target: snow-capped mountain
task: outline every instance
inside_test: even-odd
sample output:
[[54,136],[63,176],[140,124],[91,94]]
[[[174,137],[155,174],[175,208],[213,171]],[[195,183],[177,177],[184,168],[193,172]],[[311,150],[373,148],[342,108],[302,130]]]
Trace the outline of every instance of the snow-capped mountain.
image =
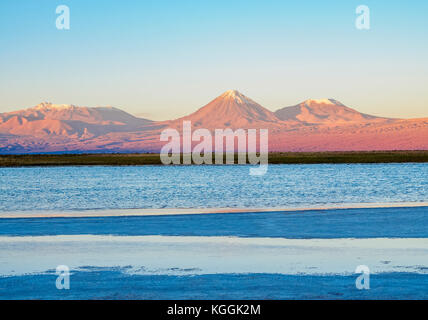
[[225,92],[195,112],[187,116],[177,119],[170,124],[173,126],[180,126],[183,121],[191,121],[193,127],[200,128],[215,129],[230,128],[234,129],[239,128],[256,128],[276,125],[280,120],[276,117],[274,113],[266,109],[256,102],[235,90],[230,90]]
[[331,99],[321,99],[317,100],[313,99],[309,99],[297,105],[283,108],[276,111],[275,114],[278,118],[284,121],[288,121],[292,120],[310,124],[336,124],[354,122],[384,121],[388,119],[361,113],[353,109],[346,106],[337,100]]

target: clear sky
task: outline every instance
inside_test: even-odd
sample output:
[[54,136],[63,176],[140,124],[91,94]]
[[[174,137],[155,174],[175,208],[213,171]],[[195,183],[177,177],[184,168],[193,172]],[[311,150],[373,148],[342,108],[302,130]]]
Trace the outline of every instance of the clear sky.
[[[1,0],[0,8],[0,113],[32,106],[42,101],[90,106],[110,105],[157,120],[176,118],[194,111],[228,89],[236,89],[273,111],[281,107],[296,104],[309,98],[334,98],[362,112],[393,117],[428,117],[428,1],[360,0],[243,1],[223,0],[204,1],[168,0],[139,1],[75,0]],[[359,30],[355,28],[356,6],[366,4],[371,10],[371,30]],[[70,7],[70,30],[56,30],[56,7],[62,3]]]

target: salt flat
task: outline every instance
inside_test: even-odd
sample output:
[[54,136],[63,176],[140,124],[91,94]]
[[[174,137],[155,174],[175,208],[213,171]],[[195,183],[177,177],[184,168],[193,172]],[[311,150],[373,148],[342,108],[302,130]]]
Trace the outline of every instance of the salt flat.
[[237,274],[256,273],[301,275],[342,275],[353,274],[358,265],[367,265],[372,273],[402,272],[424,274],[428,273],[428,238],[402,238],[390,239],[386,238],[356,239],[347,238],[335,239],[299,239],[265,238],[213,237],[185,236],[123,236],[89,235],[59,235],[61,236],[9,237],[0,237],[0,275],[5,276],[32,274],[40,274],[54,269],[59,265],[66,265],[72,270],[90,267],[115,267],[124,268],[124,272],[135,274],[157,275],[222,274]]
[[26,211],[0,212],[0,219],[5,218],[43,218],[66,217],[112,217],[143,216],[160,216],[183,215],[196,215],[207,214],[230,213],[283,212],[285,213],[294,212],[320,210],[350,209],[390,208],[415,208],[428,207],[428,202],[391,202],[387,203],[344,203],[332,205],[304,206],[295,207],[295,206],[286,207],[256,208],[164,208],[156,209],[152,208],[148,209],[112,209],[60,211]]

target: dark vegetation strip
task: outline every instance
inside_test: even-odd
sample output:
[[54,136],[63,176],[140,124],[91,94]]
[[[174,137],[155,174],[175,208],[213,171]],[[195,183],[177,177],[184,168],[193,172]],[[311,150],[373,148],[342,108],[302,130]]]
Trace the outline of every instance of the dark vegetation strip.
[[[131,154],[113,154],[40,154],[18,155],[0,155],[0,167],[39,166],[60,166],[83,165],[87,166],[96,165],[113,165],[117,166],[126,165],[162,165],[159,154],[139,154],[135,153]],[[329,163],[383,163],[428,162],[428,151],[371,151],[367,152],[278,152],[269,154],[269,164],[306,164]],[[237,163],[237,155],[235,155],[235,163]]]

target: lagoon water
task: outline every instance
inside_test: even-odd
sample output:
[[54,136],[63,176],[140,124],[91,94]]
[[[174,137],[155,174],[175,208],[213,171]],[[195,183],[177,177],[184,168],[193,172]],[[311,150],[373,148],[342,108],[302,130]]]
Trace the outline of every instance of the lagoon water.
[[[208,166],[70,167],[0,168],[0,229],[0,299],[324,299],[428,299],[428,164],[411,164],[270,165],[265,177],[249,176],[249,166]],[[56,213],[91,210],[154,208],[277,208],[331,206],[349,204],[389,203],[389,207],[291,211],[277,211],[204,214],[199,215],[119,216],[55,217],[37,217],[30,212]],[[59,265],[67,265],[71,272],[71,290],[57,290],[55,268]],[[358,265],[370,267],[370,290],[358,290],[355,285]],[[419,207],[406,206],[399,208],[404,203],[420,203]],[[16,218],[24,210],[26,218]]]
[[351,203],[377,203],[422,202],[428,200],[428,164],[326,164],[304,165],[270,165],[267,174],[263,176],[250,176],[248,166],[189,166],[81,167],[41,167],[19,168],[0,168],[0,212],[27,211],[52,211],[102,209],[169,208],[282,208]]

